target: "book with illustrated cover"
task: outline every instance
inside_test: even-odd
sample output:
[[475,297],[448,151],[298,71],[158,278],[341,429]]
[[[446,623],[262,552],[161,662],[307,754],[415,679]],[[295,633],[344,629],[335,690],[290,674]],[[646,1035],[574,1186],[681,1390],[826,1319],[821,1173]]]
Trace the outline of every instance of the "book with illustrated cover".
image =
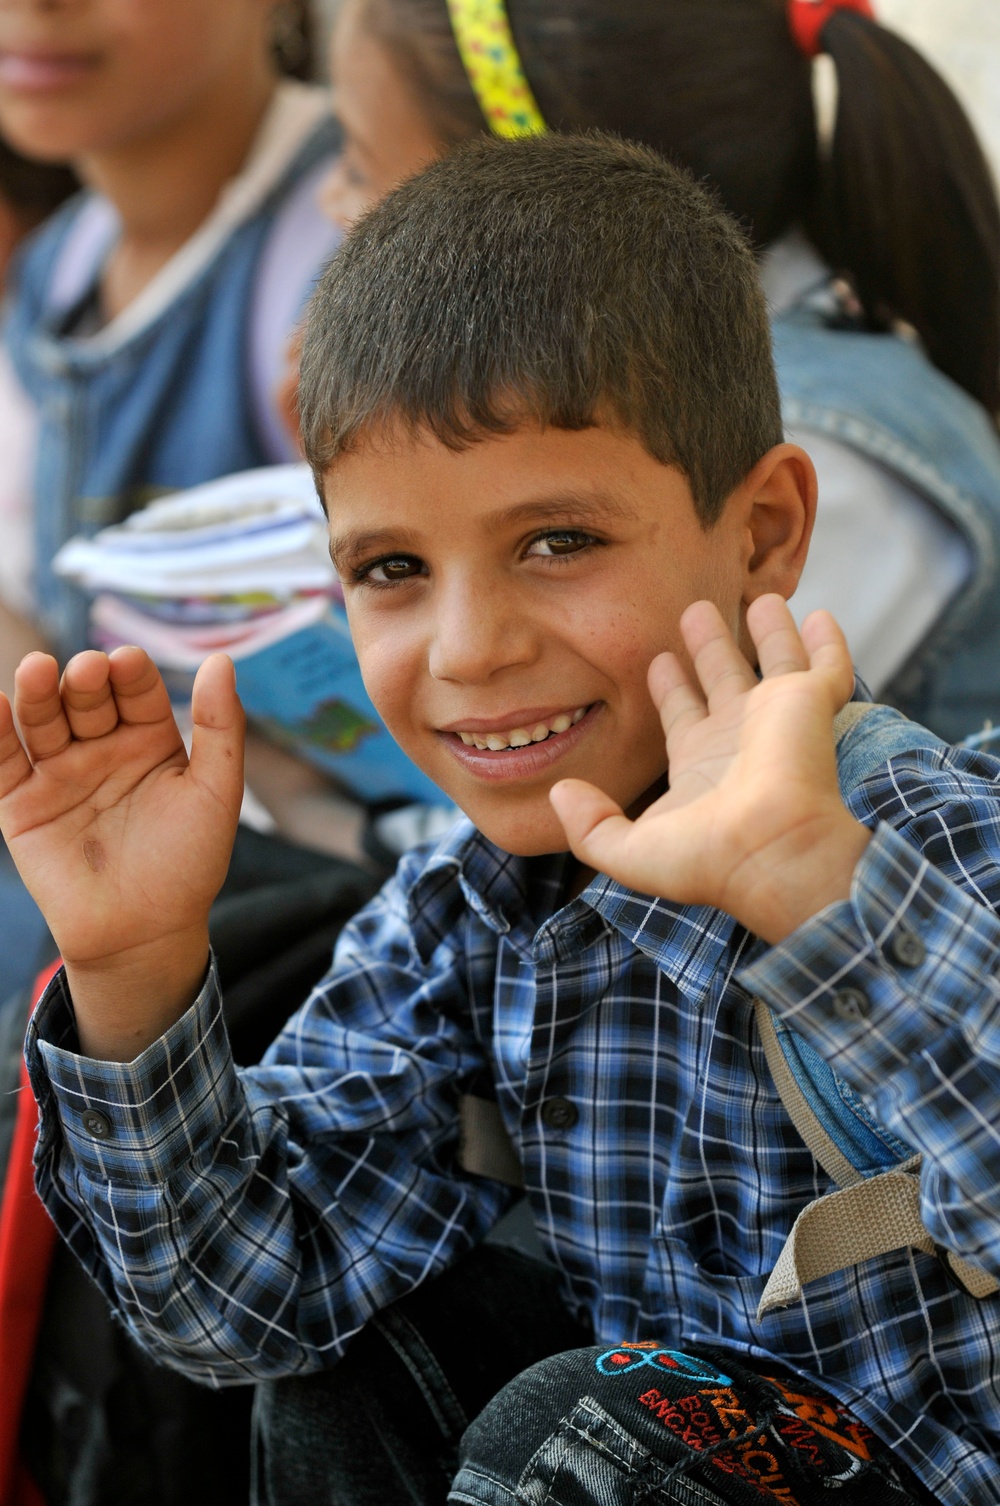
[[248,715],[259,729],[274,740],[333,775],[369,804],[396,796],[440,804],[444,798],[440,790],[403,753],[383,725],[364,688],[343,608],[332,601],[319,620],[260,650],[235,657],[238,690]]
[[242,473],[158,500],[119,526],[68,543],[56,558],[56,569],[96,595],[91,612],[92,642],[108,650],[129,642],[144,647],[158,665],[175,700],[187,701],[197,666],[213,651],[227,652],[235,661],[239,694],[252,724],[269,738],[333,776],[364,803],[398,799],[444,804],[443,794],[401,751],[384,727],[364,688],[327,543],[326,524],[306,466],[281,466]]

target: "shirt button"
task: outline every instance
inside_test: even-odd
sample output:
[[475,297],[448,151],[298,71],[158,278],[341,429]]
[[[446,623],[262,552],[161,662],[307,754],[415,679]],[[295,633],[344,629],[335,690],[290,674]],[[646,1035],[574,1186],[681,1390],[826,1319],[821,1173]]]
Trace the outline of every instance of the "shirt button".
[[900,966],[906,968],[914,968],[919,966],[926,960],[926,947],[920,937],[908,928],[900,927],[892,935],[888,948],[891,959]]
[[542,1119],[547,1127],[554,1130],[567,1130],[572,1128],[577,1122],[579,1115],[578,1109],[570,1100],[560,1097],[553,1097],[544,1103],[542,1109]]
[[112,1125],[108,1117],[98,1111],[90,1109],[85,1111],[82,1115],[82,1125],[86,1132],[96,1139],[108,1139],[112,1132]]
[[840,1019],[851,1022],[857,1022],[867,1017],[870,1007],[867,996],[860,990],[852,988],[846,988],[835,993],[832,1002],[833,1011]]

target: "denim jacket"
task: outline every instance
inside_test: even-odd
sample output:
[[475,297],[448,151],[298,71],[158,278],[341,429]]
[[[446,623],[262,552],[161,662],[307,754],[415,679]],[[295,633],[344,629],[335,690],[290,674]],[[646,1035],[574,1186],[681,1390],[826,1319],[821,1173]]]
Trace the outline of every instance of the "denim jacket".
[[917,346],[895,336],[834,327],[807,298],[773,321],[774,350],[786,424],[824,432],[892,470],[907,484],[925,496],[967,541],[972,562],[971,575],[919,649],[880,696],[952,743],[1000,717],[1000,439],[984,408],[930,364]]
[[[286,201],[334,154],[340,134],[332,118],[325,113],[307,131],[251,211],[237,221],[215,252],[155,317],[133,329],[122,318],[90,339],[67,335],[78,309],[92,298],[109,243],[107,206],[92,193],[74,197],[29,243],[19,263],[4,333],[18,376],[41,412],[35,481],[36,588],[41,628],[62,657],[86,647],[87,598],[52,572],[50,562],[66,539],[119,521],[158,492],[185,487],[276,460],[254,408],[249,372],[250,312],[269,249],[269,233]],[[90,262],[69,303],[61,287],[64,249],[73,235],[93,243],[74,252]]]

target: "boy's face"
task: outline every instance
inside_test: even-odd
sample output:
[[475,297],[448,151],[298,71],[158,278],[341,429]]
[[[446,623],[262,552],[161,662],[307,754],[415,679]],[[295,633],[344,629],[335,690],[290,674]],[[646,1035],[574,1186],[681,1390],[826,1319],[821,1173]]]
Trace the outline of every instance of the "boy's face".
[[654,460],[634,437],[602,426],[576,432],[530,427],[453,452],[432,437],[396,434],[392,441],[338,458],[323,480],[334,559],[344,586],[352,632],[368,692],[395,739],[494,843],[523,856],[565,850],[565,838],[547,797],[554,782],[570,775],[597,783],[626,809],[635,806],[667,770],[663,733],[645,683],[648,664],[659,651],[680,648],[678,620],[685,607],[701,597],[713,600],[737,632],[743,603],[766,589],[781,589],[772,576],[752,585],[755,505],[734,493],[717,524],[703,529],[683,474]]

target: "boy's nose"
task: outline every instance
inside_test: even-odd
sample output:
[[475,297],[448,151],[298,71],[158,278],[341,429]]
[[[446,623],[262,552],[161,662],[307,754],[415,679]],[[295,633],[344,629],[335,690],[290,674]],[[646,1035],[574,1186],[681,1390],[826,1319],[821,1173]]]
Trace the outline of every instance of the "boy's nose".
[[483,683],[501,670],[534,661],[538,652],[538,634],[531,620],[506,599],[501,588],[479,585],[449,592],[439,600],[429,658],[429,669],[433,678],[471,683]]

